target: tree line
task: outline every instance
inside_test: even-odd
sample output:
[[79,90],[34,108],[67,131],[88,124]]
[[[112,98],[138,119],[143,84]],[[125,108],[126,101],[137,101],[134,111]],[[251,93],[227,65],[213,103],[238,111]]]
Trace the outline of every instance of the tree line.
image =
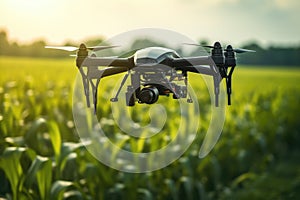
[[[280,46],[275,46],[263,47],[256,42],[252,42],[242,46],[242,48],[251,49],[256,51],[256,53],[252,53],[244,54],[241,56],[238,55],[238,60],[239,64],[255,65],[276,66],[300,66],[300,44],[297,46],[284,47]],[[38,40],[26,45],[21,45],[16,42],[9,41],[7,35],[6,31],[0,31],[0,56],[17,56],[36,57],[59,58],[64,58],[70,55],[70,52],[66,52],[54,50],[44,49],[47,44],[45,40]],[[94,39],[90,39],[84,42],[88,45],[95,45],[100,44],[103,40],[103,38],[98,38]],[[138,40],[133,43],[132,48],[139,44],[144,43],[163,46],[162,44],[158,44],[152,41],[148,40]],[[68,42],[62,45],[71,46],[77,46],[79,45]],[[204,44],[208,42],[202,41],[201,43]],[[181,49],[177,49],[179,53]]]

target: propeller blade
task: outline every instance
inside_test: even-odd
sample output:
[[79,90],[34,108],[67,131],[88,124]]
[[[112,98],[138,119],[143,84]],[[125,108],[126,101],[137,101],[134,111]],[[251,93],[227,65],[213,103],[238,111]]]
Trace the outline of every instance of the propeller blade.
[[[108,57],[98,57],[100,58],[112,59],[116,59],[120,57],[116,56],[110,56]],[[71,57],[77,57],[79,56],[74,54],[72,55],[68,55]],[[96,55],[94,56],[89,56],[92,57],[97,57]]]
[[208,45],[203,45],[203,47],[210,48],[214,48],[214,46]]
[[120,47],[118,46],[95,46],[91,47],[87,47],[88,50],[97,51],[98,51],[106,49]]
[[[257,52],[253,50],[252,50],[237,48],[236,49],[232,49],[235,53],[239,53],[252,52]],[[182,43],[185,45],[200,46],[200,47],[213,48],[211,49],[215,48],[215,46],[207,45],[203,45],[188,43]],[[231,50],[225,49],[223,50],[225,51],[229,51]]]
[[201,45],[192,43],[181,43],[184,45],[198,46],[202,46]]
[[253,52],[257,52],[253,50],[244,49],[236,48],[238,49],[234,49],[232,50],[236,53],[240,53]]
[[[79,49],[78,47],[68,46],[45,46],[45,48],[51,49],[55,49],[67,51],[73,52],[72,51],[80,50]],[[86,47],[86,49],[94,51],[98,51],[111,48],[120,47],[118,46],[95,46],[91,47]]]
[[69,46],[45,46],[45,48],[50,49],[55,49],[67,51],[75,51],[79,49],[77,47]]
[[214,48],[214,46],[207,45],[203,45],[190,43],[182,43],[185,45],[197,46],[202,47],[210,48]]

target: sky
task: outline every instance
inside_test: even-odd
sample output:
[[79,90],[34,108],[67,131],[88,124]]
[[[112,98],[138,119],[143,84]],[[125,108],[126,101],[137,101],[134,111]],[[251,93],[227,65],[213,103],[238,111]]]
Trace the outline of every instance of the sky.
[[48,44],[61,44],[67,41],[79,41],[88,38],[101,36],[105,38],[109,38],[124,32],[141,28],[160,28],[172,30],[184,35],[196,41],[203,39],[211,41],[220,41],[229,42],[233,44],[239,44],[251,41],[257,41],[263,44],[284,44],[291,45],[300,44],[300,0],[105,0],[0,0],[0,30],[7,30],[9,39],[23,43],[29,43],[34,40],[41,39],[47,40]]

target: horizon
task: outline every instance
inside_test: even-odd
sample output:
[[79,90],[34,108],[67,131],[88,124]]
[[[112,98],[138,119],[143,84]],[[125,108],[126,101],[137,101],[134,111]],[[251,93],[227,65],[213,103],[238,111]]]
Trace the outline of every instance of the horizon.
[[[28,41],[21,41],[17,39],[13,38],[10,37],[10,33],[9,30],[0,27],[0,32],[5,32],[7,37],[7,41],[11,44],[15,43],[21,47],[22,46],[29,46],[36,42],[40,42],[41,41],[45,42],[46,45],[60,45],[58,46],[66,45],[70,45],[77,46],[81,43],[91,42],[91,41],[100,39],[104,41],[105,41],[110,38],[107,38],[103,36],[87,36],[82,38],[77,41],[68,38],[64,39],[61,43],[52,43],[48,40],[47,39],[42,37],[32,38],[32,40]],[[256,39],[252,39],[252,40],[243,41],[239,43],[231,43],[236,45],[237,46],[243,46],[251,44],[256,44],[263,48],[277,47],[282,48],[296,48],[300,47],[300,40],[299,42],[283,43],[263,43],[263,42]],[[200,43],[201,42],[208,42],[208,44],[212,44],[217,41],[213,41],[207,38],[199,38],[196,42]],[[138,37],[131,41],[132,43],[136,40],[145,39],[142,35],[140,38]],[[148,38],[154,42],[159,42],[163,44],[164,44],[163,41],[153,40],[152,39],[154,38]],[[226,42],[218,40],[218,42],[225,44],[226,44]]]

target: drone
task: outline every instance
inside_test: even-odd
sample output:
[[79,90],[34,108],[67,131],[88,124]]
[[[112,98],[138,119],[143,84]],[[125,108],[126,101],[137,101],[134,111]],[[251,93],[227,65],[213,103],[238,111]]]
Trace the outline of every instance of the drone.
[[[228,100],[228,105],[231,105],[232,81],[232,75],[236,66],[236,53],[255,52],[255,51],[246,49],[234,48],[229,44],[224,50],[219,42],[215,42],[213,46],[202,46],[208,48],[212,49],[210,55],[206,56],[186,57],[180,56],[175,50],[162,47],[148,47],[135,50],[132,55],[125,57],[97,57],[95,53],[89,53],[89,51],[95,52],[119,46],[100,46],[88,47],[84,44],[80,44],[79,48],[70,46],[46,46],[45,48],[56,49],[70,51],[77,51],[76,58],[76,65],[82,77],[87,106],[90,107],[90,89],[92,89],[92,96],[94,108],[94,112],[96,115],[97,101],[97,96],[98,88],[101,78],[107,77],[118,74],[127,72],[124,76],[118,89],[114,97],[109,100],[112,102],[117,102],[121,91],[129,76],[131,78],[130,85],[127,86],[127,90],[125,94],[127,106],[133,106],[137,103],[144,104],[155,104],[158,100],[159,96],[168,96],[172,94],[173,99],[186,98],[188,103],[193,103],[192,99],[188,91],[188,72],[212,76],[214,85],[215,105],[217,108],[219,105],[220,84],[223,79],[226,81],[226,85]],[[186,44],[188,45],[201,46],[198,44]],[[179,84],[180,80],[184,84]]]

